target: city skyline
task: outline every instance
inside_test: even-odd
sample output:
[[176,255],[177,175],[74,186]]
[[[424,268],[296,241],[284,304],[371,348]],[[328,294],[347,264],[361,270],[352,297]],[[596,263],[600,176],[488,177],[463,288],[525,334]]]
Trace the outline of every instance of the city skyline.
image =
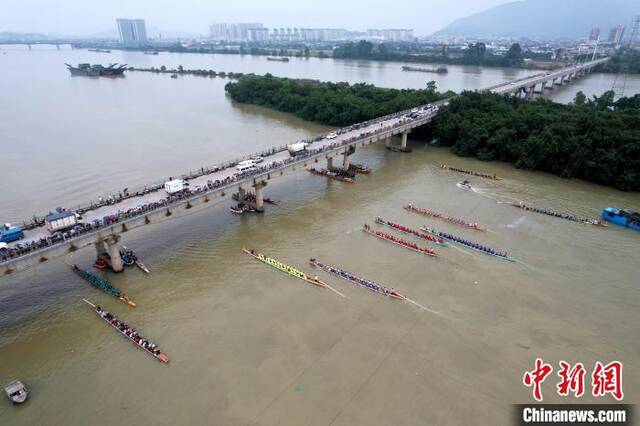
[[[308,28],[345,28],[350,30],[365,31],[372,28],[401,28],[413,29],[416,36],[428,35],[442,28],[454,20],[509,1],[505,0],[462,0],[453,5],[439,1],[402,0],[394,3],[371,6],[370,1],[356,0],[348,4],[335,0],[308,2],[304,6],[292,0],[275,0],[267,4],[254,1],[246,1],[230,4],[219,1],[192,0],[188,6],[165,0],[143,0],[133,3],[118,0],[106,3],[90,4],[77,0],[64,0],[55,4],[42,0],[25,0],[4,5],[0,20],[0,31],[35,33],[75,36],[92,36],[108,32],[113,33],[113,22],[123,16],[133,16],[145,19],[148,31],[153,28],[169,32],[181,31],[204,36],[209,35],[209,28],[212,22],[263,22],[266,27],[273,28],[301,27]],[[414,13],[399,14],[395,12],[402,9],[418,11]]]

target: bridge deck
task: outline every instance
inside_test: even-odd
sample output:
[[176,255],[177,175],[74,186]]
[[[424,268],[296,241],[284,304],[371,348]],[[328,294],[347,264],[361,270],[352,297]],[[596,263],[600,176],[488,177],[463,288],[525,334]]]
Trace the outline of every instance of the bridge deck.
[[580,71],[587,70],[601,63],[608,61],[610,59],[607,57],[564,68],[554,71],[544,73],[540,73],[509,82],[487,88],[486,90],[496,93],[505,93],[514,91],[523,88],[527,88],[537,84],[572,74]]
[[[407,110],[381,119],[372,120],[365,125],[358,125],[340,130],[335,140],[324,138],[310,142],[307,148],[309,154],[300,157],[292,158],[286,149],[267,155],[259,165],[261,170],[249,175],[239,176],[234,165],[189,180],[189,189],[196,195],[204,195],[240,185],[247,187],[256,179],[262,179],[268,174],[276,178],[281,171],[296,165],[298,158],[300,162],[307,162],[319,156],[324,156],[343,151],[348,146],[406,131],[425,124],[430,121],[437,111],[433,111],[415,119],[406,118]],[[83,223],[90,224],[97,220],[102,221],[105,216],[116,215],[138,207],[166,201],[169,196],[162,188],[153,192],[116,201],[112,204],[102,206],[86,211],[83,215]],[[30,241],[37,241],[51,237],[51,233],[43,226],[28,230],[24,230],[24,239],[8,244],[12,248]],[[102,227],[56,244],[61,245],[68,244],[79,238],[90,238],[97,233],[116,234],[121,232]],[[6,266],[18,259],[46,251],[52,247],[51,245],[39,250],[35,250],[18,257],[9,258],[4,261],[0,258],[0,266]],[[187,199],[178,199],[173,203],[178,205],[187,202]],[[160,205],[155,210],[165,210],[169,205]],[[208,182],[218,182],[212,187],[208,187]],[[118,220],[117,224],[124,223]]]

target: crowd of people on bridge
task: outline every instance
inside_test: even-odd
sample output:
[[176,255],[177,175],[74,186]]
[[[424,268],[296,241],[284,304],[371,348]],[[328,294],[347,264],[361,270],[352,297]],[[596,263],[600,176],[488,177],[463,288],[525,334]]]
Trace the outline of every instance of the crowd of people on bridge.
[[[411,118],[406,116],[406,110],[372,120],[345,127],[333,132],[339,136],[380,123],[380,127],[376,126],[369,130],[360,132],[353,136],[309,149],[292,157],[279,161],[272,161],[243,172],[237,172],[222,179],[208,180],[206,185],[199,185],[165,197],[157,201],[140,204],[136,207],[125,210],[119,209],[112,213],[104,215],[101,219],[94,219],[88,222],[79,223],[69,230],[62,232],[55,232],[48,236],[33,240],[16,243],[0,250],[0,261],[5,261],[32,253],[41,249],[65,242],[96,231],[148,213],[159,209],[177,205],[199,195],[249,178],[256,175],[279,169],[296,162],[302,162],[307,158],[327,151],[331,151],[367,137],[384,133],[421,118]],[[117,194],[98,199],[97,203],[93,203],[75,210],[80,215],[108,206],[117,206],[122,200],[145,196],[163,189],[163,184],[156,184],[137,191],[130,191],[126,188]],[[182,176],[183,180],[187,181],[237,166],[238,160],[210,168],[202,168],[198,171]],[[34,217],[34,221],[25,221],[25,230],[44,226],[44,222]],[[262,153],[262,155],[272,155],[286,150],[285,146]],[[322,135],[302,142],[313,143],[326,139]],[[385,124],[389,120],[396,120],[389,124]]]

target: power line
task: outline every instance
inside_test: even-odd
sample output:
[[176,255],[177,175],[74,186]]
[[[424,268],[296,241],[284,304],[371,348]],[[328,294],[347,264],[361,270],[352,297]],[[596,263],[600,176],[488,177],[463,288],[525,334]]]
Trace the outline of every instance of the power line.
[[[622,54],[622,61],[618,74],[617,72],[612,86],[612,90],[614,93],[614,100],[618,99],[624,96],[625,88],[626,90],[627,78],[630,70],[631,54],[631,49],[635,48],[636,38],[637,38],[640,25],[640,15],[635,17],[633,22],[632,31],[625,47],[620,49]],[[629,56],[628,60],[624,60],[625,49]]]

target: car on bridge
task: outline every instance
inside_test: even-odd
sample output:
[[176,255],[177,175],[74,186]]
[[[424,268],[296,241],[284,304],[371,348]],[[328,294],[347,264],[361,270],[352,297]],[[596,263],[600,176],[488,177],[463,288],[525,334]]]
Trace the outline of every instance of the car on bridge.
[[14,226],[8,223],[1,227],[0,228],[0,243],[7,243],[20,240],[24,237],[23,231],[20,227]]

